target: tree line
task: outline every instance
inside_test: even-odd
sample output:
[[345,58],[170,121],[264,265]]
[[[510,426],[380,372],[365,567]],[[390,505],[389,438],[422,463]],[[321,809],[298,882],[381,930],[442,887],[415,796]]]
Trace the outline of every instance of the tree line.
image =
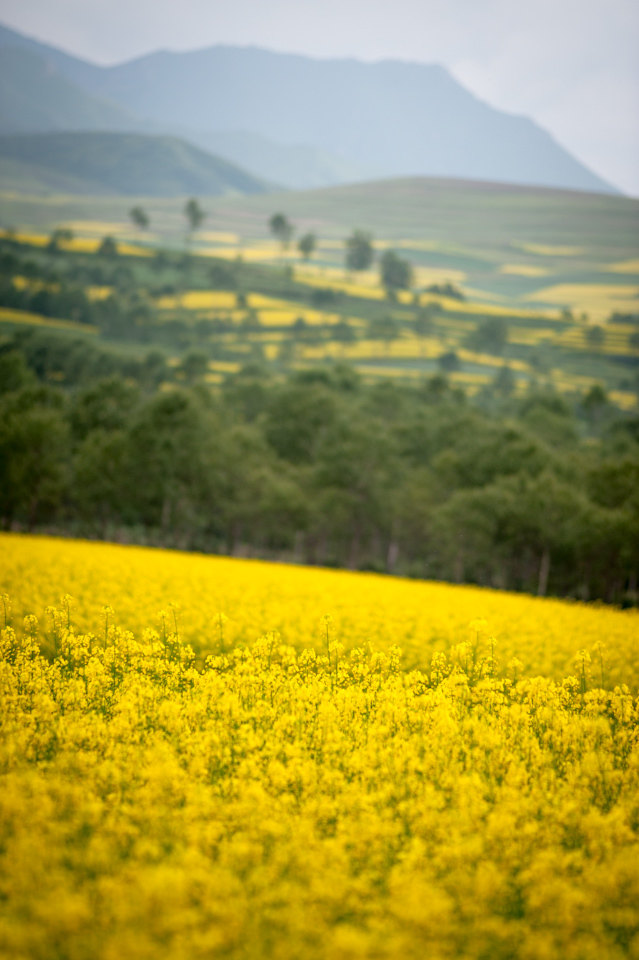
[[[475,583],[516,590],[635,603],[639,562],[639,420],[610,411],[594,424],[557,394],[534,391],[504,408],[478,409],[442,375],[426,378],[419,386],[366,385],[353,370],[341,365],[276,377],[251,364],[215,389],[177,377],[157,353],[133,360],[89,345],[36,332],[17,334],[0,345],[0,520],[5,529],[58,531],[76,535]],[[51,381],[52,370],[66,371],[61,385]]]

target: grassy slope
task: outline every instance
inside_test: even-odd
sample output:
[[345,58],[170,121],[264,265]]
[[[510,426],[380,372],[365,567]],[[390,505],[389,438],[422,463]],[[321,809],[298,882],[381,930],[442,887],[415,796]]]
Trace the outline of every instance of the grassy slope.
[[[639,244],[639,199],[606,195],[427,178],[409,178],[314,190],[229,199],[201,197],[217,230],[235,230],[249,237],[266,236],[266,219],[275,210],[283,209],[301,230],[311,227],[324,237],[340,237],[355,227],[365,228],[391,240],[410,237],[479,248],[485,257],[494,248],[507,248],[520,242],[583,247],[608,259],[632,255]],[[13,219],[35,226],[50,226],[62,219],[74,219],[80,216],[100,219],[114,204],[99,198],[55,198],[43,209],[38,200],[22,197],[2,201],[2,208],[13,214]],[[159,227],[169,235],[182,221],[180,201],[153,202],[153,213]]]
[[629,249],[636,251],[639,239],[639,201],[629,198],[577,192],[425,178],[412,178],[353,185],[285,195],[264,197],[242,202],[219,204],[217,214],[231,225],[253,217],[258,224],[267,212],[279,204],[293,220],[312,224],[321,233],[330,235],[357,227],[366,227],[389,239],[402,238],[443,241],[479,248],[487,255],[492,248],[503,248],[520,242],[583,247],[603,257],[621,256]]

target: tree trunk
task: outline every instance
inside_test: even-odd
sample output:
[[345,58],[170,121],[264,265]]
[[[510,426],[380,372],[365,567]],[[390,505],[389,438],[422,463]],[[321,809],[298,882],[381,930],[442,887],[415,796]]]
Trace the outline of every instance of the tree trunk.
[[301,563],[303,560],[305,552],[304,545],[305,547],[305,535],[303,530],[296,530],[294,536],[293,558],[296,563]]
[[550,568],[550,552],[548,548],[544,548],[539,565],[538,587],[537,594],[540,596],[545,596],[547,592],[548,583]]
[[455,583],[460,583],[463,581],[464,567],[464,558],[463,553],[460,548],[455,558],[453,578]]
[[386,568],[389,573],[393,573],[397,563],[399,555],[399,545],[394,539],[390,541],[387,552],[386,563]]
[[360,549],[360,532],[359,527],[356,527],[354,531],[351,539],[348,562],[348,569],[352,570],[356,570],[358,565]]

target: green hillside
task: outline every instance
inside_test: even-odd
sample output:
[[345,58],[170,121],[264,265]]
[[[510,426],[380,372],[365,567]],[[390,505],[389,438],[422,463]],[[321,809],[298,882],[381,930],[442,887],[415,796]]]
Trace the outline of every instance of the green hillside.
[[[177,138],[124,133],[88,132],[64,132],[0,137],[0,182],[6,190],[21,190],[28,193],[59,190],[83,194],[117,194],[130,196],[143,193],[147,196],[167,197],[200,194],[209,195],[259,193],[268,189],[265,184],[226,161],[205,152]],[[24,164],[24,173],[21,178],[20,169]]]
[[539,187],[528,187],[466,180],[423,177],[411,177],[361,183],[287,194],[280,197],[259,198],[226,204],[216,212],[229,229],[242,225],[245,231],[252,222],[259,226],[273,205],[285,206],[288,217],[303,225],[309,223],[322,235],[332,235],[357,226],[365,227],[389,239],[412,237],[422,240],[448,241],[481,248],[483,256],[494,246],[508,245],[515,241],[561,245],[597,247],[601,252],[637,246],[639,239],[639,200],[626,197]]
[[[220,230],[234,231],[250,241],[268,236],[267,219],[276,210],[282,209],[300,232],[310,228],[321,237],[339,239],[355,227],[365,228],[391,242],[406,238],[456,247],[458,257],[469,252],[476,261],[490,260],[494,251],[525,243],[577,247],[607,258],[636,255],[639,245],[639,199],[548,188],[536,188],[463,180],[416,177],[371,182],[304,191],[274,193],[264,196],[207,197],[205,190],[199,194]],[[98,196],[49,196],[46,204],[27,197],[2,197],[1,213],[7,222],[38,228],[52,228],[64,220],[105,220],[114,218],[112,200]],[[181,202],[159,197],[152,206],[154,229],[165,239],[181,236],[183,219]],[[138,192],[140,200],[152,195],[145,181]],[[73,171],[67,167],[63,172],[69,176]]]

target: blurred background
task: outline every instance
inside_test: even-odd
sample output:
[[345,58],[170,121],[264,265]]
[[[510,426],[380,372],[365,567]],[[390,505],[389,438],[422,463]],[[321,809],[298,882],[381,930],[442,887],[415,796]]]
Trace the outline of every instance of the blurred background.
[[505,1],[291,2],[184,3],[4,1],[0,15],[0,358],[2,401],[0,516],[4,526],[384,571],[635,603],[637,593],[639,397],[639,128],[636,5],[624,0],[514,4]]

